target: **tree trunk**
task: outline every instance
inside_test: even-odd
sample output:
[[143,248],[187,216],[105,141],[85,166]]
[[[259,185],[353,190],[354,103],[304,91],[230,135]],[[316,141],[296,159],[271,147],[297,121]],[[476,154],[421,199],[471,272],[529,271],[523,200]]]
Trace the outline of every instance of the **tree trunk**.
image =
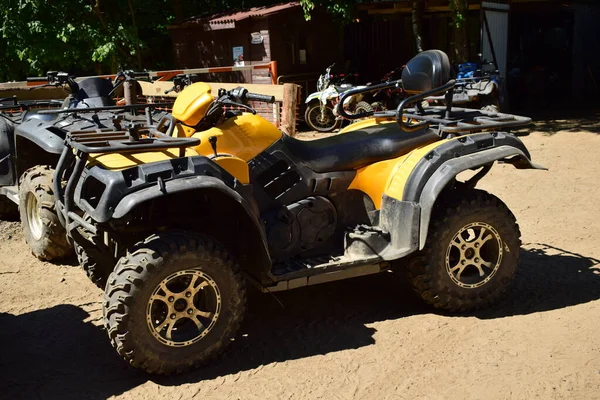
[[453,13],[454,43],[454,50],[455,62],[462,63],[468,61],[469,46],[467,25],[468,5],[468,0],[450,0],[450,7]]
[[141,70],[142,66],[142,62],[141,51],[140,41],[135,15],[135,9],[134,9],[132,0],[128,0],[128,3],[131,15],[132,23],[134,31],[136,38],[136,52],[137,68]]
[[415,49],[417,53],[422,52],[423,50],[423,36],[422,31],[424,7],[425,0],[412,0],[412,27],[413,35],[415,42]]

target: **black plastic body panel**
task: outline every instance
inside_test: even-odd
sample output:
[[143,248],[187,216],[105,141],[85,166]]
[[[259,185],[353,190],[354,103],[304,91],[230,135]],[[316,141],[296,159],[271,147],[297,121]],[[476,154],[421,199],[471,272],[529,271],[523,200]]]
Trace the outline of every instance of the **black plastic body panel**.
[[287,148],[284,140],[279,140],[262,153],[249,162],[250,174],[250,181],[254,183],[254,195],[261,213],[274,208],[288,205],[310,196],[324,196],[329,197],[347,190],[350,184],[356,175],[354,170],[318,173],[309,168],[298,158],[293,155]]
[[[220,180],[222,184],[234,190],[242,190],[242,185],[226,171],[206,157],[198,156],[194,157],[186,157],[139,165],[118,171],[112,171],[96,166],[84,170],[82,175],[77,184],[75,191],[75,202],[83,211],[88,213],[96,222],[103,223],[109,221],[120,203],[127,197],[150,187],[160,188],[165,182],[194,177],[211,177]],[[143,195],[140,194],[139,203],[143,202]],[[127,213],[122,211],[119,216],[120,217]],[[194,188],[192,183],[188,189]],[[128,208],[135,207],[132,203]]]

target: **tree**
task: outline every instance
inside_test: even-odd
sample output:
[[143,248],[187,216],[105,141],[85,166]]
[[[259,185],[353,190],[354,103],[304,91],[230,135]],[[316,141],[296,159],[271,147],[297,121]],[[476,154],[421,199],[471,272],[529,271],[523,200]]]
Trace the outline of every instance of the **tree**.
[[423,0],[412,0],[412,14],[411,16],[413,36],[415,41],[415,48],[417,52],[421,52],[424,50],[423,45],[422,23],[424,11],[425,1]]
[[467,28],[468,0],[450,0],[450,8],[452,12],[452,22],[454,30],[454,51],[455,61],[460,63],[468,61],[468,33]]

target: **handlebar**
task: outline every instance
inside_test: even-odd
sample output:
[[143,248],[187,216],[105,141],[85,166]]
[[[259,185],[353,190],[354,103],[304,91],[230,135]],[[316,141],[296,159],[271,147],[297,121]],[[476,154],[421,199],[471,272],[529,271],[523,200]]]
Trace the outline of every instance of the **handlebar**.
[[274,103],[275,101],[275,96],[264,95],[260,94],[251,93],[247,93],[245,97],[247,101],[256,101],[270,103]]
[[44,83],[47,82],[47,77],[27,77],[26,80],[28,82],[40,82]]
[[149,73],[147,72],[139,72],[128,70],[129,71],[124,71],[124,76],[134,78],[141,77],[149,78]]

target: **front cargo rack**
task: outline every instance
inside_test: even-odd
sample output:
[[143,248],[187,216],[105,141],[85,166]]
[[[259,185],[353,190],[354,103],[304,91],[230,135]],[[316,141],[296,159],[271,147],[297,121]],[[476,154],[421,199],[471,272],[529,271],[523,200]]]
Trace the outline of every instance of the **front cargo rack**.
[[[163,151],[169,149],[179,149],[179,157],[185,157],[185,148],[201,144],[198,138],[183,138],[173,137],[159,130],[163,124],[159,123],[158,126],[133,124],[125,129],[102,129],[74,131],[67,133],[64,148],[56,168],[54,183],[54,190],[56,194],[56,205],[58,212],[58,217],[62,224],[70,231],[76,226],[82,226],[93,232],[94,227],[73,211],[75,188],[91,154],[127,153],[149,151]],[[172,126],[168,126],[167,132],[172,132]],[[66,179],[66,186],[61,185]],[[161,179],[159,177],[159,184],[163,184]],[[171,119],[171,124],[175,123]]]
[[141,126],[134,123],[131,127],[119,130],[107,128],[103,129],[73,131],[68,133],[65,140],[65,144],[69,147],[83,153],[110,153],[123,152],[158,151],[172,148],[176,148],[180,149],[180,156],[183,156],[187,147],[195,146],[200,144],[200,140],[196,138],[183,138],[173,137],[160,131],[154,126]]

